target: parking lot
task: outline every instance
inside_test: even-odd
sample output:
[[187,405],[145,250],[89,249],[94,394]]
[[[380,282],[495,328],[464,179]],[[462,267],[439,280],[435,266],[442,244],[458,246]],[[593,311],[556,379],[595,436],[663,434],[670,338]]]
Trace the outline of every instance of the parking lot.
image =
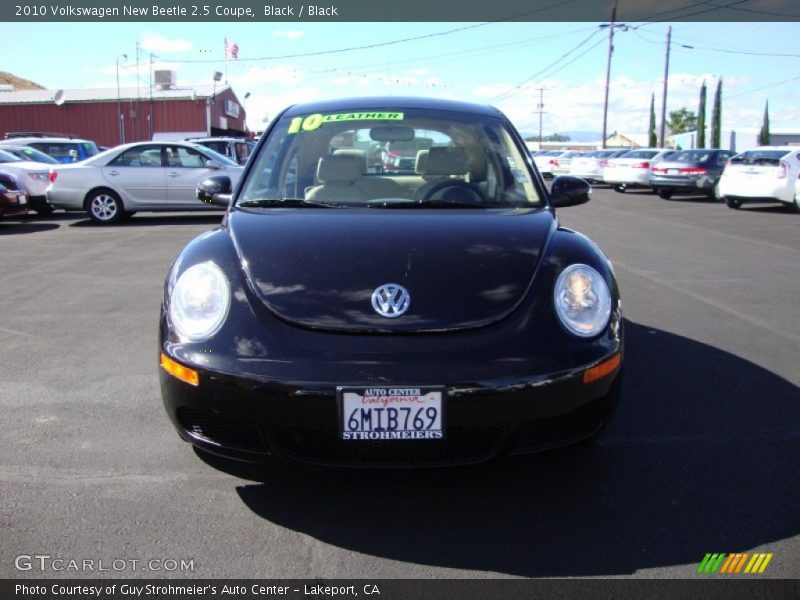
[[[220,222],[219,214],[140,214],[119,226],[97,227],[79,212],[0,223],[0,408],[5,416],[0,422],[0,577],[317,577],[423,578],[434,577],[692,577],[706,552],[760,551],[775,554],[763,577],[800,578],[800,215],[767,205],[734,210],[703,199],[662,200],[650,193],[597,188],[590,204],[558,211],[563,224],[588,234],[610,256],[620,281],[627,331],[625,387],[616,419],[598,442],[511,463],[445,471],[325,472],[275,468],[259,483],[216,470],[203,462],[176,434],[162,409],[157,376],[157,325],[164,275],[184,243]],[[17,570],[17,556],[38,554],[74,560],[126,561],[125,568],[106,571]],[[172,561],[191,560],[191,568],[168,569]]]

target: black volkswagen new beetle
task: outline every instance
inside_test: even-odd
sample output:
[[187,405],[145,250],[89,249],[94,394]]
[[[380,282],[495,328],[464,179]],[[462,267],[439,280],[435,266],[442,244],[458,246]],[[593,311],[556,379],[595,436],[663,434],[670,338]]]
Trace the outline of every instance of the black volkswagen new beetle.
[[[259,143],[235,192],[225,177],[210,178],[197,189],[199,200],[230,206],[221,226],[192,240],[177,257],[167,277],[160,322],[160,380],[165,407],[181,438],[208,452],[251,462],[277,461],[320,466],[412,467],[471,464],[506,455],[536,452],[585,439],[598,432],[614,411],[621,383],[623,340],[620,296],[609,259],[587,237],[559,226],[554,209],[588,202],[591,187],[580,178],[556,177],[549,193],[517,131],[496,108],[443,100],[392,97],[350,99],[292,106],[279,115]],[[425,139],[412,170],[384,172],[380,153],[387,144]]]

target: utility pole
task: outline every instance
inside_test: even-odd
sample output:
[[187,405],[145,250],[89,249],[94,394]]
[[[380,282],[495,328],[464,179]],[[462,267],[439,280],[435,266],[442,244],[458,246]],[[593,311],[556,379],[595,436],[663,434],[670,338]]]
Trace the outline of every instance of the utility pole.
[[609,39],[607,61],[607,68],[605,88],[602,135],[602,148],[606,149],[607,127],[607,120],[609,93],[611,68],[611,63],[613,51],[613,41],[615,26],[617,4],[617,0],[615,2],[612,11],[611,21],[609,27]]
[[663,87],[661,118],[659,142],[659,147],[664,149],[665,145],[666,108],[668,88],[669,67],[671,38],[671,26],[667,28],[666,48],[665,67]]
[[539,94],[539,102],[537,105],[537,112],[539,116],[539,132],[538,136],[539,148],[541,151],[542,140],[543,142],[542,129],[542,115],[544,114],[543,109],[544,106],[543,101],[543,92],[547,90],[547,88],[538,88]]

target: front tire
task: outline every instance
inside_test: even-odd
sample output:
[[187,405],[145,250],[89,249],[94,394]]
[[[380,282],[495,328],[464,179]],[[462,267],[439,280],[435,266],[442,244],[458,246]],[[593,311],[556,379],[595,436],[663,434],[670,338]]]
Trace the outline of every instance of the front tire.
[[125,217],[125,211],[121,200],[115,192],[105,189],[93,191],[86,200],[86,209],[93,222],[100,224],[107,224],[119,222]]
[[726,197],[725,200],[726,206],[728,206],[728,208],[735,209],[737,210],[741,208],[742,204],[741,200],[737,199],[731,198]]
[[612,185],[612,189],[617,192],[622,193],[623,193],[627,190],[627,186],[624,184],[619,184],[617,185]]
[[659,189],[657,192],[658,196],[662,199],[668,200],[672,197],[673,193],[671,190],[667,190]]

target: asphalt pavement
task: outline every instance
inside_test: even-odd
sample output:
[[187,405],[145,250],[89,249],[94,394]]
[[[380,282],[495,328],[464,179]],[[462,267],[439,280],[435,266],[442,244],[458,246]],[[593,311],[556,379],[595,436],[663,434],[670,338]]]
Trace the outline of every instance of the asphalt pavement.
[[[701,577],[694,572],[706,553],[765,552],[774,555],[763,577],[800,578],[800,216],[769,205],[735,211],[700,198],[664,200],[645,192],[618,193],[598,187],[590,204],[558,211],[563,225],[587,233],[611,258],[621,285],[627,337],[625,383],[617,417],[600,441],[511,463],[445,471],[325,472],[275,468],[259,483],[212,468],[177,437],[161,406],[157,374],[157,325],[164,275],[184,243],[219,223],[219,216],[203,214],[139,214],[120,226],[99,227],[77,212],[0,223],[0,515],[0,578],[37,577],[479,578],[508,577]],[[91,569],[69,569],[69,560],[93,561]]]

